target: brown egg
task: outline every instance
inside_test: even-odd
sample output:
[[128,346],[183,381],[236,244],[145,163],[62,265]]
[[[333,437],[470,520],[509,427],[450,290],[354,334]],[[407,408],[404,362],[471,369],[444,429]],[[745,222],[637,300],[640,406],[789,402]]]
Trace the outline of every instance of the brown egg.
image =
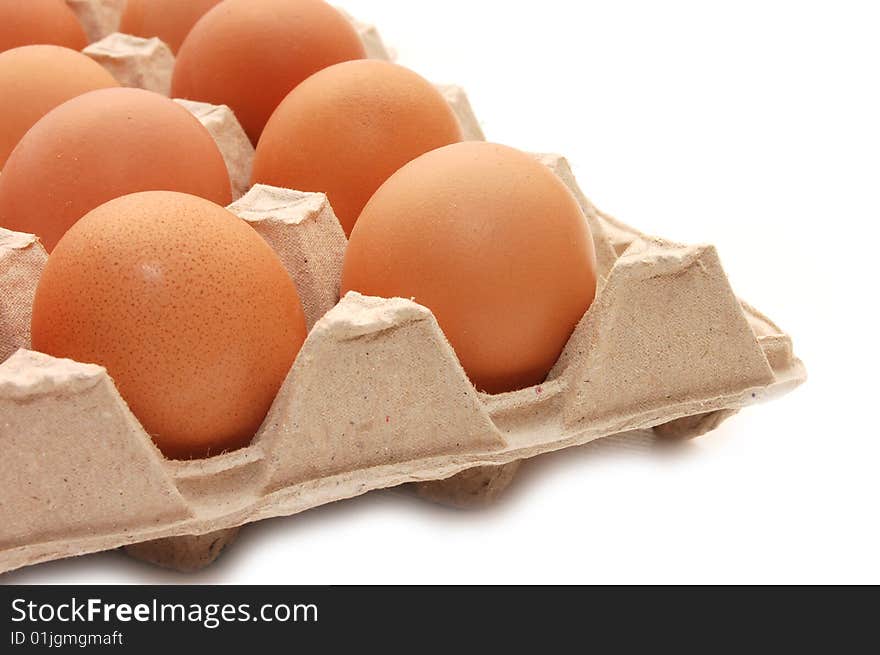
[[37,234],[50,251],[73,223],[92,209],[111,199],[137,191],[166,190],[190,193],[224,205],[231,202],[231,189],[227,168],[216,144],[206,129],[185,109],[167,98],[144,90],[119,88],[94,91],[70,100],[51,111],[31,128],[9,156],[0,179],[0,226],[13,230]]
[[109,202],[88,213],[66,234],[48,260],[37,289],[33,310],[32,337],[34,348],[47,354],[105,366],[126,402],[165,455],[174,458],[199,457],[245,446],[260,426],[306,336],[305,320],[295,285],[272,249],[250,226],[217,204],[186,194],[159,191],[133,194]]
[[33,45],[13,49],[0,53],[0,96],[3,100],[0,104],[0,170],[13,149],[30,127],[52,109],[66,101],[89,91],[120,86],[117,81],[105,69],[85,55],[70,49],[51,45]]
[[595,252],[587,222],[572,192],[547,168],[525,153],[503,146],[479,141],[446,146],[415,159],[389,178],[368,203],[354,228],[345,257],[342,288],[369,295],[410,298],[431,309],[473,383],[481,390],[495,394],[534,385],[545,379],[579,320],[592,303],[596,290]]
[[127,0],[119,28],[120,32],[146,38],[158,37],[176,53],[191,29],[202,16],[222,0]]
[[230,106],[253,142],[257,142],[265,124],[277,106],[291,90],[310,75],[332,64],[365,57],[365,51],[357,33],[342,14],[322,0],[226,0],[206,14],[191,31],[180,49],[173,77],[172,96]]
[[439,91],[425,79],[407,68],[386,61],[360,60],[333,65],[311,76],[290,93],[272,115],[258,144],[253,172],[253,181],[305,191],[325,192],[346,233],[350,233],[363,207],[380,185],[404,164],[429,151],[462,140],[462,134],[456,117]]
[[38,44],[52,44],[80,50],[88,44],[84,30],[73,12],[63,0],[0,0],[0,52],[25,45]]

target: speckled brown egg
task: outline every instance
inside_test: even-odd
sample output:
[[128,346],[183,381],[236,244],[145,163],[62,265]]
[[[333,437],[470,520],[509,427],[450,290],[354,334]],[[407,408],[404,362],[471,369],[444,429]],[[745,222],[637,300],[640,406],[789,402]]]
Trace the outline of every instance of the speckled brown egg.
[[260,426],[306,336],[305,320],[295,285],[272,249],[248,224],[218,205],[194,196],[171,192],[144,192],[115,199],[88,213],[66,234],[48,260],[37,289],[32,318],[32,347],[47,354],[105,366],[123,398],[165,455],[172,458],[200,457],[246,446]]
[[363,207],[379,186],[403,165],[425,152],[462,140],[462,134],[456,117],[441,93],[428,81],[405,67],[387,61],[359,60],[333,65],[311,76],[290,93],[272,115],[258,144],[253,171],[253,181],[305,191],[325,192],[346,233],[350,233]]
[[52,110],[30,129],[11,153],[0,177],[0,226],[17,231],[37,234],[50,251],[73,223],[92,209],[114,198],[139,191],[168,190],[193,194],[223,205],[231,203],[231,187],[228,172],[220,151],[208,131],[183,107],[163,96],[143,90],[118,88],[95,91],[81,95]]
[[218,4],[222,0],[127,0],[118,31],[145,38],[157,37],[164,42],[176,53],[191,29],[206,12]]
[[63,0],[0,0],[0,52],[25,45],[40,44],[52,44],[80,50],[86,46],[88,42],[84,31],[76,16]]
[[202,17],[186,38],[179,51],[173,77],[172,92],[173,97],[226,105],[232,108],[253,143],[257,143],[265,124],[277,106],[292,89],[312,74],[326,67],[343,61],[364,58],[366,54],[357,32],[340,12],[322,0],[226,0]]
[[477,388],[493,394],[541,383],[553,367],[575,326],[592,303],[596,290],[596,267],[593,241],[583,213],[572,193],[550,170],[530,156],[507,146],[471,141],[440,148],[415,159],[389,178],[369,201],[354,227],[345,257],[342,291],[354,290],[367,295],[410,298],[431,309],[468,375]]
[[33,45],[13,49],[0,53],[0,128],[0,170],[11,151],[31,126],[51,110],[64,102],[89,91],[120,86],[117,81],[105,69],[85,55],[67,48],[49,45]]

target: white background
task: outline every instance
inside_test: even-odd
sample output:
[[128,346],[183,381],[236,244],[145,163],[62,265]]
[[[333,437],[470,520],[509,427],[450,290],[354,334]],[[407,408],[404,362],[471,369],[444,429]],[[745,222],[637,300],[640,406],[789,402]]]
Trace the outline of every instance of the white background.
[[745,410],[711,434],[674,451],[624,451],[590,446],[546,456],[528,464],[503,500],[491,509],[469,513],[439,508],[398,492],[386,491],[253,526],[209,569],[192,577],[162,572],[113,552],[40,566],[4,576],[2,582],[396,583],[771,583],[880,582],[878,523],[880,439],[876,425],[878,352],[876,314],[880,163],[880,51],[874,2],[691,1],[525,2],[348,0],[347,10],[377,24],[401,61],[436,82],[456,82],[466,87],[489,139],[529,150],[562,152],[570,158],[585,192],[599,207],[640,229],[680,241],[715,243],[736,291],[790,332],[811,376],[807,384],[782,400]]

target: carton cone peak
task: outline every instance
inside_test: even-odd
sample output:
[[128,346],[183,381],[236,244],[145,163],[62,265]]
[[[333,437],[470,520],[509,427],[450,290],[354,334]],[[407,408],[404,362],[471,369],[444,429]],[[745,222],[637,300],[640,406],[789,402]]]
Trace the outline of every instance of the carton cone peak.
[[85,47],[82,52],[101,65],[116,78],[119,83],[124,86],[149,90],[166,96],[170,95],[175,58],[170,48],[157,37],[145,38],[115,32]]
[[316,221],[321,213],[329,209],[329,203],[325,193],[305,192],[260,184],[256,184],[239,200],[230,205],[228,209],[243,219],[250,222],[273,220],[288,225],[296,225],[308,220]]
[[233,200],[237,200],[245,194],[250,185],[255,150],[248,136],[230,108],[225,105],[218,105],[182,99],[174,99],[177,103],[189,111],[208,131],[215,140],[226,165],[230,179]]
[[19,349],[0,366],[0,395],[21,400],[47,394],[75,394],[94,386],[104,379],[109,379],[106,369],[94,364],[84,364],[68,359],[57,358],[41,353],[23,349]]
[[[597,209],[580,189],[566,158],[556,154],[535,154],[573,192],[593,235],[599,275],[598,292],[545,383],[506,394],[488,395],[476,392],[430,310],[405,298],[375,298],[351,292],[338,299],[347,239],[325,195],[258,185],[248,191],[253,148],[229,107],[179,100],[215,137],[230,173],[236,200],[228,209],[249,223],[274,250],[296,284],[310,333],[250,447],[184,463],[165,460],[124,402],[104,368],[29,351],[31,306],[47,255],[36,237],[0,229],[0,363],[0,405],[0,441],[7,450],[0,462],[0,572],[44,561],[149,541],[132,554],[184,570],[209,563],[242,524],[287,515],[376,489],[416,482],[422,496],[466,506],[493,498],[511,481],[521,460],[606,437],[611,439],[695,436],[711,429],[740,408],[795,388],[807,376],[788,336],[764,316],[735,297],[713,246],[687,246],[645,235]],[[115,34],[85,49],[125,84],[167,93],[174,59],[169,49],[157,41]],[[98,36],[114,29],[124,0],[69,0]],[[458,86],[438,86],[457,116],[467,139],[484,138],[466,95]],[[374,27],[354,22],[372,57],[389,57]]]
[[366,296],[350,290],[335,307],[316,325],[316,329],[329,331],[337,340],[350,340],[400,327],[406,324],[433,318],[431,311],[411,300],[400,298],[385,298]]
[[6,251],[21,250],[29,247],[39,242],[39,240],[35,235],[8,230],[4,228],[0,228],[0,256],[4,256]]

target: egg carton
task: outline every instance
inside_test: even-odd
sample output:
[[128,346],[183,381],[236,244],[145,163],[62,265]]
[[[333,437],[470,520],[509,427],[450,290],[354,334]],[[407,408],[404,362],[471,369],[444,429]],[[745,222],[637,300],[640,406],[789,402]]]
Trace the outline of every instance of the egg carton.
[[[99,41],[118,31],[127,0],[66,0],[67,5],[74,11],[83,27],[89,42],[94,43]],[[392,51],[386,47],[374,25],[360,21],[341,8],[337,8],[352,24],[360,36],[365,48],[368,57],[375,58],[389,59],[393,57]]]
[[[104,368],[19,349],[0,366],[0,436],[6,453],[0,465],[0,572],[43,561],[141,543],[131,554],[184,570],[210,560],[241,524],[287,515],[377,489],[413,483],[425,497],[455,502],[497,491],[511,481],[518,461],[619,433],[650,428],[666,436],[702,434],[741,407],[786,392],[805,379],[803,365],[793,356],[790,339],[766,318],[734,297],[712,246],[685,246],[641,235],[585,206],[602,259],[600,291],[544,384],[509,393],[488,396],[474,390],[429,309],[408,300],[365,297],[352,292],[336,303],[346,239],[324,195],[257,186],[229,209],[247,221],[273,246],[299,287],[310,333],[260,430],[249,447],[198,461],[165,460],[127,407]],[[36,237],[3,231],[0,235],[0,276],[5,290],[0,323],[4,352],[27,343],[28,312],[45,254]],[[572,184],[564,159],[544,155],[541,159]]]
[[[82,52],[103,66],[124,86],[146,89],[168,96],[171,92],[175,56],[170,47],[158,38],[144,38],[117,32],[124,3],[119,0],[68,0],[79,16],[86,29],[90,43]],[[358,34],[368,58],[390,60],[394,59],[394,54],[384,43],[378,31],[374,25],[361,21],[340,9]]]
[[[175,57],[169,46],[157,38],[142,38],[114,31],[119,24],[119,14],[125,6],[117,0],[69,0],[78,10],[85,25],[99,25],[88,32],[96,38],[82,52],[101,65],[123,86],[144,89],[170,97]],[[234,201],[250,187],[251,167],[254,154],[252,145],[229,107],[180,99],[176,99],[205,125],[217,141],[229,169]],[[463,90],[458,86],[437,84],[437,88],[450,104],[459,118],[465,140],[484,140],[484,135]],[[359,35],[369,58],[392,61],[393,53],[385,45],[375,26],[361,21],[342,11]]]
[[[338,294],[346,238],[324,195],[256,185],[229,207],[272,245],[297,285],[310,333],[252,444],[243,449],[198,461],[166,460],[127,407],[104,368],[29,351],[30,309],[46,255],[36,236],[0,230],[0,438],[6,455],[0,463],[0,572],[46,561],[125,546],[131,555],[184,571],[210,563],[243,525],[266,518],[287,515],[377,489],[406,485],[429,500],[464,506],[492,501],[515,477],[520,461],[542,454],[607,438],[652,434],[660,438],[686,438],[705,433],[744,406],[785,393],[806,379],[804,367],[793,353],[791,339],[764,316],[735,297],[712,246],[685,246],[645,235],[598,211],[581,192],[565,159],[557,155],[535,155],[567,184],[580,202],[596,243],[599,292],[544,383],[515,392],[488,396],[474,390],[430,310],[411,301]],[[247,170],[254,152],[229,108],[184,103],[214,135],[229,167]],[[479,139],[481,133],[463,91],[451,86],[444,90],[467,135]]]
[[77,16],[84,29],[89,42],[97,41],[116,31],[120,24],[122,14],[125,8],[126,0],[66,0],[67,4]]

